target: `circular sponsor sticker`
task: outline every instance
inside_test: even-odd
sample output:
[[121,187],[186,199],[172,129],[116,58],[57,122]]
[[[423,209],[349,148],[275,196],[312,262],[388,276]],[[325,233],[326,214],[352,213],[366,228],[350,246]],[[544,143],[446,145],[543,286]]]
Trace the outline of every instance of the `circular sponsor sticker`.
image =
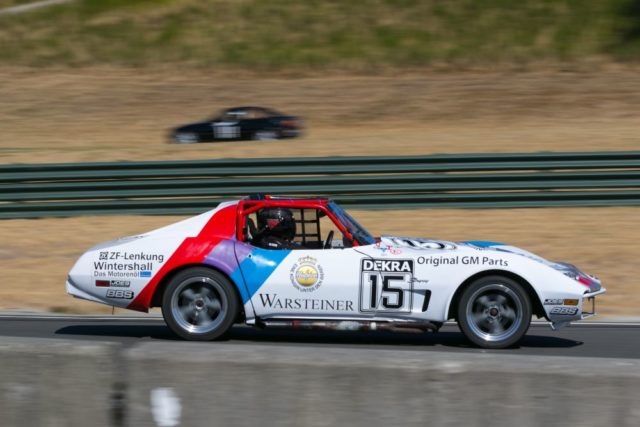
[[315,258],[308,256],[299,259],[292,267],[290,271],[290,278],[291,282],[295,288],[303,292],[308,292],[316,290],[322,283],[324,276],[322,268],[317,262]]

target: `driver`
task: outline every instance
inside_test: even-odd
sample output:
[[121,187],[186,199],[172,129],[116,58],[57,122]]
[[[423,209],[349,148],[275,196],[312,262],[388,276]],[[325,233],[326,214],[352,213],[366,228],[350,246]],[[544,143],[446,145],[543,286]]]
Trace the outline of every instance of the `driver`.
[[290,209],[278,207],[266,208],[259,211],[257,216],[258,226],[258,232],[251,242],[256,246],[271,249],[287,249],[300,248],[299,244],[293,241],[296,233],[296,224]]

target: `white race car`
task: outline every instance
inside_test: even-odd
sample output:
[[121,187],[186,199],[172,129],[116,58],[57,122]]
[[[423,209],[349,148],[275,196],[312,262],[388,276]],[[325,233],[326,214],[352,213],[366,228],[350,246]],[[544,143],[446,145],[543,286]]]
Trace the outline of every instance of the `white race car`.
[[516,344],[528,330],[532,315],[549,320],[553,329],[595,314],[595,296],[605,292],[598,279],[582,272],[571,264],[551,262],[519,248],[499,243],[482,241],[453,242],[393,236],[373,237],[340,207],[329,199],[319,198],[298,199],[263,196],[253,196],[241,200],[222,203],[214,210],[147,233],[97,245],[82,255],[70,272],[66,286],[67,292],[76,297],[113,306],[146,312],[152,307],[161,307],[167,325],[179,336],[192,340],[213,340],[221,337],[237,322],[258,326],[322,328],[345,330],[438,330],[447,319],[455,319],[465,336],[476,345],[487,348],[503,348]]

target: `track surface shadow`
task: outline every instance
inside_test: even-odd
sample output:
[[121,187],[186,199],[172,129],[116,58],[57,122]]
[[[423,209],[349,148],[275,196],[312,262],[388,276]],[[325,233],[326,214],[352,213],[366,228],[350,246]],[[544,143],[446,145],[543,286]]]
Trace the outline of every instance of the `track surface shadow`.
[[[424,333],[399,333],[380,331],[359,332],[355,331],[309,331],[278,329],[256,329],[248,327],[233,327],[225,340],[233,342],[272,344],[303,344],[318,345],[329,344],[346,345],[354,347],[363,346],[377,346],[430,347],[441,346],[453,348],[474,348],[456,328],[449,327],[437,333],[428,332]],[[88,337],[108,337],[130,339],[141,339],[145,338],[176,341],[181,340],[164,325],[146,325],[124,324],[119,325],[91,324],[66,326],[55,331],[55,335],[68,335]],[[518,348],[569,348],[583,345],[580,341],[556,337],[533,334],[531,330],[519,344]]]
[[84,325],[76,325],[63,327],[55,331],[55,335],[70,335],[88,337],[104,337],[127,338],[147,338],[167,340],[177,340],[181,339],[178,337],[164,325],[135,325],[131,324],[113,325],[90,324]]

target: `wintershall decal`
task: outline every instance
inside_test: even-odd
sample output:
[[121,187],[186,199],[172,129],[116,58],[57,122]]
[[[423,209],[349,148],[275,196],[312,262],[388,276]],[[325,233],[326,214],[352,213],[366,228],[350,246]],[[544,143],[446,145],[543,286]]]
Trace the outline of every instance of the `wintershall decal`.
[[418,264],[436,267],[443,265],[486,265],[507,267],[509,265],[507,260],[494,258],[483,256],[461,256],[458,255],[454,256],[440,256],[418,257],[416,260]]
[[[147,278],[152,277],[152,271],[165,261],[165,256],[161,254],[140,252],[114,251],[101,251],[98,256],[98,260],[93,262],[94,272],[94,277],[140,278]],[[106,286],[104,284],[95,286]]]
[[316,259],[310,256],[300,258],[290,269],[290,278],[291,282],[295,288],[302,292],[310,292],[319,288],[323,281],[324,277],[324,273],[322,267],[318,264]]
[[263,294],[259,294],[260,302],[264,308],[281,309],[316,311],[341,311],[354,312],[353,301],[348,300],[328,299],[296,298],[281,298],[276,294]]
[[153,263],[136,263],[138,262],[130,263],[116,263],[98,262],[94,262],[94,270],[103,270],[126,271],[130,271],[153,270]]
[[119,264],[113,263],[102,265],[97,261],[94,265],[94,277],[106,277],[129,278],[134,278],[139,277],[144,278],[148,278],[152,277],[151,269],[153,264],[140,264],[136,263],[130,264]]

